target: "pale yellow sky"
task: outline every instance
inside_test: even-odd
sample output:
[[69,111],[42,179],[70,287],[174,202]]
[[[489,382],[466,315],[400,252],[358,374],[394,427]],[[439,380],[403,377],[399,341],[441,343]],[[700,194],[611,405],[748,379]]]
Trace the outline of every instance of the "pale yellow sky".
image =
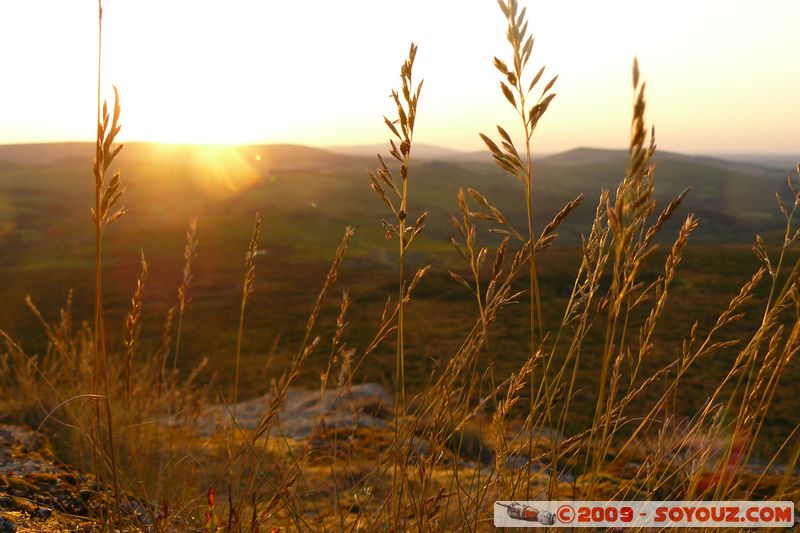
[[[388,92],[397,85],[400,65],[412,40],[419,45],[417,72],[425,81],[417,125],[417,141],[468,150],[481,148],[478,131],[494,131],[494,123],[513,124],[513,118],[500,92],[491,57],[508,55],[503,18],[494,0],[295,0],[106,0],[103,88],[119,85],[123,107],[123,140],[156,140],[176,142],[288,142],[318,145],[341,145],[380,142],[387,138],[381,116],[392,112]],[[800,0],[574,1],[520,2],[528,6],[531,29],[536,38],[532,63],[559,74],[556,99],[536,135],[536,148],[545,153],[579,146],[622,147],[626,141],[631,100],[630,67],[633,55],[638,55],[648,86],[650,113],[662,148],[693,153],[751,152],[800,153]],[[96,45],[96,2],[92,0],[1,0],[0,13],[0,143],[92,139],[94,132]]]

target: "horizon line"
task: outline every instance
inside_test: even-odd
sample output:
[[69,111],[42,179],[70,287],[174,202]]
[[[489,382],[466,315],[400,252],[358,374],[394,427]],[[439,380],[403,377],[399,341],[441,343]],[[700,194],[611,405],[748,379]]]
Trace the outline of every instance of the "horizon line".
[[[172,146],[208,146],[231,147],[266,146],[296,146],[328,150],[330,151],[354,149],[364,149],[384,145],[388,148],[388,143],[379,141],[350,144],[330,144],[306,143],[287,141],[270,141],[233,143],[211,142],[182,142],[134,139],[118,143],[123,145],[128,144],[146,144]],[[792,157],[798,157],[800,162],[800,153],[776,151],[709,151],[691,152],[666,148],[657,148],[656,152],[666,152],[690,156],[718,156],[722,155]],[[11,141],[12,142],[0,141],[0,147],[66,144],[94,144],[96,140],[71,140]],[[567,149],[538,152],[542,156],[550,156],[578,150],[623,151],[627,150],[626,146],[613,147],[578,145]],[[472,150],[431,143],[418,142],[415,146],[453,152],[457,154],[472,155],[485,151],[489,155],[488,149],[482,148]]]

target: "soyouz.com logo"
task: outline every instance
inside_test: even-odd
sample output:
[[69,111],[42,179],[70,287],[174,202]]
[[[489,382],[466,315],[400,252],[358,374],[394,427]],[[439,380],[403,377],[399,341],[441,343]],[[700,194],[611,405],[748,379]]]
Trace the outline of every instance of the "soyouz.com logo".
[[568,501],[499,501],[494,503],[494,526],[499,527],[700,527],[758,528],[763,527],[793,527],[796,523],[794,502],[788,501]]

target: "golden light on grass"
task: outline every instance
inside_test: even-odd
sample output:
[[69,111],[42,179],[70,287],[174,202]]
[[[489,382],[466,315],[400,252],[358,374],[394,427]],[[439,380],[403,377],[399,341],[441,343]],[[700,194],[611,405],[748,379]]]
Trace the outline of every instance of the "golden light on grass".
[[198,173],[195,179],[209,192],[219,195],[234,194],[242,191],[260,180],[261,176],[257,169],[235,148],[227,146],[205,146],[193,151],[192,162]]
[[216,199],[229,197],[246,190],[260,181],[263,176],[259,168],[267,168],[268,162],[259,157],[249,157],[243,150],[236,146],[226,145],[198,145],[170,144],[165,143],[154,145],[152,149],[158,152],[162,152],[168,159],[189,166],[189,178],[198,185],[199,190],[207,197]]

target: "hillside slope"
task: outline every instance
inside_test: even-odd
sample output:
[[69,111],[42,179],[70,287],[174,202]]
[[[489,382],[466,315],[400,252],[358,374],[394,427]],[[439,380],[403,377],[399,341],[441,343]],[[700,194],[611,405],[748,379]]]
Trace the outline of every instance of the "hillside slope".
[[[210,370],[229,380],[241,292],[243,260],[256,210],[263,216],[255,293],[246,319],[243,358],[261,368],[270,346],[279,345],[272,371],[280,370],[303,335],[305,322],[345,227],[352,224],[357,230],[343,267],[339,290],[348,289],[352,302],[348,332],[354,348],[369,341],[388,294],[395,294],[394,244],[386,241],[380,224],[386,209],[370,189],[366,172],[375,160],[300,146],[193,147],[132,144],[124,148],[119,161],[127,191],[123,200],[129,214],[109,228],[104,245],[105,291],[112,347],[119,343],[119,332],[139,270],[139,253],[143,251],[151,268],[145,291],[141,346],[144,352],[160,344],[167,310],[174,305],[182,268],[184,236],[190,218],[198,216],[199,251],[180,364],[187,369],[208,355]],[[70,288],[75,290],[73,305],[76,323],[92,316],[94,242],[90,213],[93,196],[90,143],[0,147],[0,326],[35,354],[46,348],[40,325],[24,304],[29,293],[47,318],[55,318]],[[673,154],[659,154],[655,192],[660,208],[687,186],[693,190],[662,235],[669,239],[689,210],[701,217],[701,227],[693,233],[664,323],[670,325],[658,336],[659,357],[672,357],[676,332],[683,336],[694,319],[707,320],[724,307],[757,266],[749,247],[757,231],[779,243],[781,222],[774,198],[775,191],[785,192],[784,173],[769,168]],[[409,258],[411,265],[434,264],[419,290],[409,322],[410,383],[420,382],[430,374],[431,360],[453,353],[474,316],[474,301],[447,276],[447,270],[463,268],[447,242],[453,231],[449,221],[459,187],[470,186],[482,191],[518,227],[526,226],[521,184],[487,162],[437,159],[414,163],[410,173],[411,217],[428,210],[428,225]],[[539,269],[547,320],[559,320],[578,262],[580,234],[588,231],[601,188],[614,188],[625,171],[625,152],[581,149],[537,160],[535,167],[536,225],[541,228],[567,202],[583,191],[587,199],[559,230],[559,245],[547,252]],[[524,314],[509,312],[498,325],[498,372],[515,370],[526,325]],[[380,382],[391,378],[391,349],[375,352],[375,364],[364,367],[364,378]],[[266,373],[255,371],[244,376],[242,394],[263,393]],[[333,297],[319,321],[322,336],[334,326],[339,300]],[[655,280],[659,267],[657,257],[644,275]],[[311,364],[307,385],[319,379]],[[481,242],[492,238],[483,226]]]

